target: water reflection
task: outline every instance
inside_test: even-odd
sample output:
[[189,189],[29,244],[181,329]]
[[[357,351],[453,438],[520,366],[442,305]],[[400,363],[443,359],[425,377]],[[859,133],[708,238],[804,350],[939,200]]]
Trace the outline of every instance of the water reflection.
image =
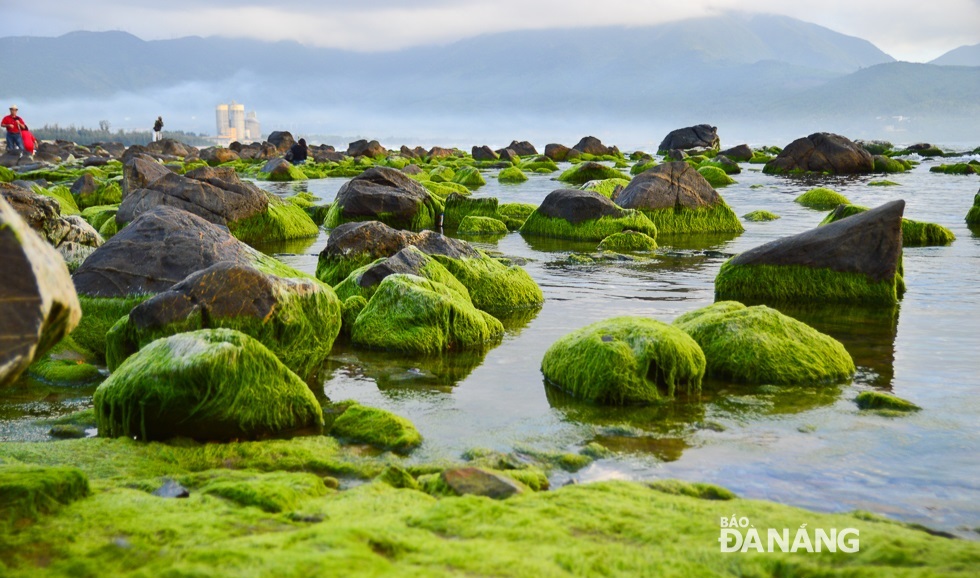
[[506,313],[498,314],[493,315],[502,323],[507,334],[513,336],[519,335],[538,315],[541,311],[541,307],[530,308],[514,310]]
[[375,382],[380,390],[401,389],[406,388],[447,392],[471,374],[484,360],[487,351],[467,351],[448,353],[436,356],[421,356],[391,352],[356,349],[348,342],[339,338],[321,373],[322,381],[327,382],[339,376],[350,378],[367,378]]
[[278,258],[282,255],[298,255],[307,254],[319,249],[321,245],[318,245],[319,237],[306,237],[308,238],[274,241],[268,241],[260,243],[253,243],[252,246],[259,251],[266,254]]
[[709,250],[724,251],[733,241],[739,237],[742,233],[702,233],[700,234],[658,234],[656,240],[659,246],[663,249],[668,249],[694,251],[705,251]]

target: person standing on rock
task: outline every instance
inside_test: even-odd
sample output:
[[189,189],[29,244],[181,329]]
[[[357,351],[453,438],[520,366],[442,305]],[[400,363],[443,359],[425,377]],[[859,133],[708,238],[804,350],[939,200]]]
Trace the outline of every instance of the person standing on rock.
[[285,156],[286,159],[294,165],[304,164],[308,157],[308,147],[304,138],[300,138],[298,142],[293,145]]
[[22,135],[22,131],[29,130],[21,117],[18,116],[18,107],[15,105],[10,107],[10,114],[4,117],[0,123],[6,131],[6,145],[7,151],[19,151],[22,157],[25,148]]
[[153,142],[159,142],[162,138],[162,129],[164,125],[162,118],[162,116],[158,116],[154,124],[153,129],[154,132],[153,137]]

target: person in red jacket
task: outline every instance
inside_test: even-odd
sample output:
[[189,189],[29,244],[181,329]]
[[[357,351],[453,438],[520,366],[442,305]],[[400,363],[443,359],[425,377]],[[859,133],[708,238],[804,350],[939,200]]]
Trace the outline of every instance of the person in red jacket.
[[16,105],[10,107],[10,114],[4,117],[0,123],[6,131],[6,143],[7,151],[19,151],[23,156],[24,146],[21,132],[29,129],[26,124],[18,114],[18,109]]

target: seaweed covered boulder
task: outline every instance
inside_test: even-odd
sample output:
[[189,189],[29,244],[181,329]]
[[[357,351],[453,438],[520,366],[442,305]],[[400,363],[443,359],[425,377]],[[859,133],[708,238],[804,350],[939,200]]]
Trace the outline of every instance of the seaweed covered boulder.
[[[592,136],[585,136],[581,140],[571,148],[580,153],[595,156],[617,155],[620,151],[614,146],[610,147],[603,144],[600,139]],[[566,161],[568,156],[566,152],[566,159],[562,159]]]
[[451,193],[445,200],[443,226],[447,229],[457,229],[465,217],[469,216],[496,217],[498,209],[498,199],[494,197],[472,198],[455,193]]
[[[422,437],[414,425],[407,419],[382,409],[364,406],[354,403],[349,403],[341,414],[334,419],[330,431],[331,435],[348,441],[368,444],[384,450],[394,451],[398,453],[407,453],[421,445]],[[344,405],[343,402],[335,405]]]
[[748,162],[753,158],[754,152],[750,146],[746,144],[742,144],[731,148],[723,150],[718,153],[719,156],[724,156],[736,162]]
[[651,220],[662,234],[679,233],[740,232],[744,230],[736,215],[712,186],[695,168],[682,160],[661,164],[637,175],[616,197],[617,204],[624,208],[639,210]]
[[0,530],[10,527],[18,528],[24,526],[24,520],[33,521],[46,514],[51,514],[61,507],[86,497],[91,493],[87,476],[81,470],[67,466],[48,466],[13,464],[0,465]]
[[966,216],[965,220],[968,225],[980,225],[980,191],[975,195],[973,204]]
[[671,131],[662,141],[658,147],[659,154],[665,154],[671,150],[710,149],[718,149],[720,145],[720,139],[717,132],[717,128],[706,124],[701,124]]
[[626,231],[621,233],[616,233],[607,237],[600,242],[597,250],[604,251],[611,251],[620,253],[629,252],[647,252],[658,248],[655,239],[643,233],[635,231]]
[[238,330],[260,341],[288,367],[308,382],[315,376],[321,361],[326,358],[340,330],[341,320],[341,303],[331,288],[313,279],[282,277],[260,271],[249,265],[224,261],[190,275],[182,281],[136,306],[112,328],[107,337],[107,365],[113,371],[129,356],[156,339],[181,332],[221,327]]
[[764,301],[787,301],[861,303],[894,305],[904,291],[904,282],[900,273],[902,249],[902,218],[905,202],[898,200],[848,218],[798,234],[775,240],[740,254],[723,264],[715,282],[716,299],[757,302]]
[[442,210],[442,205],[425,187],[398,170],[386,167],[373,167],[347,182],[339,190],[324,223],[327,228],[333,228],[344,223],[358,221],[380,221],[392,227],[402,229],[419,230],[435,226],[437,216]]
[[[425,242],[420,242],[415,245],[431,255],[468,289],[474,307],[495,315],[505,314],[517,310],[533,309],[541,306],[544,301],[543,293],[532,277],[520,266],[506,263],[477,251],[477,256],[469,256],[453,257],[445,252],[427,248]],[[432,237],[435,233],[425,232],[421,235]]]
[[51,245],[55,247],[68,264],[70,269],[74,269],[98,247],[103,244],[104,239],[93,227],[78,215],[64,215],[61,202],[55,198],[7,183],[0,183],[0,195],[26,223],[30,228]]
[[461,236],[490,236],[506,234],[508,230],[506,223],[493,217],[479,216],[471,215],[466,217],[461,221],[456,233]]
[[166,166],[147,155],[136,154],[124,159],[122,186],[122,192],[124,197],[130,193],[143,188],[172,171]]
[[576,397],[601,404],[619,405],[637,403],[652,403],[675,397],[676,392],[695,393],[700,391],[705,369],[705,357],[697,343],[680,329],[652,319],[633,317],[617,317],[588,325],[560,338],[546,352],[542,362],[542,372],[549,383]]
[[240,332],[229,329],[204,329],[161,338],[151,343],[129,358],[96,390],[93,398],[100,437],[136,437],[142,440],[164,440],[176,437],[185,437],[203,441],[247,440],[302,433],[320,433],[323,423],[322,409],[310,389],[271,352],[258,341]]
[[[902,247],[943,246],[951,244],[955,239],[955,234],[950,230],[942,225],[902,218]],[[870,210],[866,207],[849,204],[840,204],[824,218],[820,225],[825,225]]]
[[306,180],[307,176],[299,168],[283,158],[275,158],[269,160],[260,170],[260,176],[264,179],[277,182],[285,182],[302,180]]
[[781,385],[833,383],[848,379],[856,371],[853,360],[841,343],[801,322],[763,305],[748,307],[738,302],[723,301],[681,316],[672,324],[691,336],[704,352],[707,364],[706,373],[711,376],[736,382]]
[[768,174],[805,173],[852,174],[870,173],[874,171],[873,156],[866,150],[846,137],[830,133],[815,133],[806,137],[798,139],[788,145],[772,160],[765,164],[763,171]]
[[462,296],[445,285],[424,278],[406,274],[393,274],[384,278],[365,307],[358,315],[351,330],[352,343],[361,347],[425,355],[433,355],[449,351],[473,349],[479,350],[497,342],[503,335],[503,326],[496,318],[476,308]]
[[0,286],[0,387],[12,383],[38,357],[53,347],[78,325],[81,315],[81,308],[65,263],[57,252],[36,234],[7,202],[0,198],[0,259],[3,263],[4,279]]
[[828,210],[841,205],[848,205],[852,202],[844,196],[831,189],[823,187],[819,187],[811,189],[795,198],[794,202],[815,210]]
[[604,195],[591,190],[559,189],[548,194],[540,205],[525,221],[520,230],[522,234],[528,235],[591,241],[600,241],[612,234],[628,230],[639,231],[655,238],[657,234],[657,227],[641,212],[620,207]]
[[409,245],[389,257],[383,257],[354,271],[335,287],[336,294],[344,302],[354,296],[361,296],[367,301],[373,296],[379,284],[387,277],[394,274],[408,274],[424,278],[444,285],[470,301],[469,291],[450,272],[435,259],[413,245]]
[[609,179],[629,179],[629,176],[611,167],[595,162],[589,161],[574,166],[563,172],[558,178],[559,181],[576,185],[582,185],[590,181]]

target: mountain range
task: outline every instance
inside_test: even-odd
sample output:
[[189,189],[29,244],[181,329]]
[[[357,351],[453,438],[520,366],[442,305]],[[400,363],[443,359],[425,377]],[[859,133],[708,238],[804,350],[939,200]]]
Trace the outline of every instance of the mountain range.
[[980,45],[956,49],[928,64],[899,63],[869,42],[786,16],[732,14],[652,26],[535,30],[490,34],[443,45],[379,52],[366,45],[355,51],[309,47],[293,42],[269,42],[215,37],[144,41],[125,32],[77,32],[54,38],[0,37],[0,52],[7,77],[18,81],[0,84],[0,98],[19,102],[22,113],[38,122],[92,126],[107,118],[116,127],[143,126],[162,113],[170,128],[213,133],[214,105],[234,99],[257,111],[265,132],[278,128],[306,134],[366,135],[375,138],[453,139],[504,144],[513,138],[567,139],[595,133],[642,143],[657,141],[672,128],[707,122],[744,140],[774,144],[819,130],[838,131],[854,138],[884,138],[898,142],[926,139],[943,142],[980,141]]

